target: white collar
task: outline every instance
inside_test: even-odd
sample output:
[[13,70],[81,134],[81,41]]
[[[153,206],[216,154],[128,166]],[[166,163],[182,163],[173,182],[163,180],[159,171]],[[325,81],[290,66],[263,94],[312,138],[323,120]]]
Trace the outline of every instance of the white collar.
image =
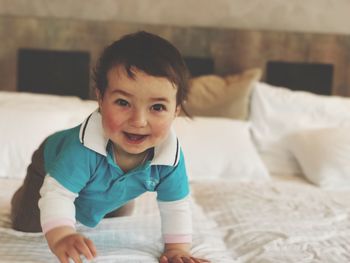
[[[81,143],[86,147],[104,156],[107,156],[107,146],[109,139],[105,137],[102,125],[102,118],[101,114],[97,111],[95,111],[83,122],[80,128],[79,137]],[[180,148],[178,140],[175,133],[171,127],[168,137],[159,145],[154,148],[154,156],[151,165],[161,165],[176,166],[179,160],[180,156]]]

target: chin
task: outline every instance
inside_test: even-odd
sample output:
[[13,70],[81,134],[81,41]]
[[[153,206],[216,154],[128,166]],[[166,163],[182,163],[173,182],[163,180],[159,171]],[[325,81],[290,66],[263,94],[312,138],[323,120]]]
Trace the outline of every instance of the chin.
[[132,146],[128,145],[129,146],[123,147],[124,151],[130,154],[138,154],[142,153],[148,149],[152,147],[135,147],[133,144]]

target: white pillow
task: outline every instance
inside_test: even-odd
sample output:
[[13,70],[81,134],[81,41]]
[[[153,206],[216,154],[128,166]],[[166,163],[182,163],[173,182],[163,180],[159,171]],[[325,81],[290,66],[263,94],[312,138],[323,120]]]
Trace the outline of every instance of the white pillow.
[[82,122],[87,115],[97,108],[97,103],[93,101],[84,101],[74,97],[66,97],[50,95],[10,92],[0,92],[0,178],[22,178],[25,176],[27,167],[30,163],[32,154],[44,139],[49,135],[57,131],[75,126]]
[[230,180],[245,181],[254,180],[264,180],[269,178],[268,172],[258,154],[250,138],[248,122],[222,118],[198,117],[191,119],[185,117],[178,117],[173,124],[185,156],[186,166],[189,174],[190,180],[224,178]]
[[298,174],[302,172],[295,159],[286,146],[286,137],[290,134],[301,130],[317,128],[343,126],[350,126],[350,99],[333,96],[323,96],[301,91],[293,91],[286,88],[277,87],[264,83],[258,82],[254,87],[251,104],[250,120],[252,124],[252,130],[253,138],[270,172],[275,173]]
[[313,183],[323,188],[337,190],[345,189],[350,190],[350,128],[325,128],[323,129],[315,129],[302,131],[289,136],[288,141],[288,145],[300,164],[307,179]]
[[22,92],[16,92],[0,91],[0,109],[12,109],[26,111],[28,115],[33,109],[35,114],[36,113],[44,111],[60,113],[64,114],[69,120],[69,126],[73,126],[81,122],[81,118],[85,116],[95,110],[98,106],[96,101],[90,100],[83,100],[77,97],[73,96],[64,96],[45,94]]

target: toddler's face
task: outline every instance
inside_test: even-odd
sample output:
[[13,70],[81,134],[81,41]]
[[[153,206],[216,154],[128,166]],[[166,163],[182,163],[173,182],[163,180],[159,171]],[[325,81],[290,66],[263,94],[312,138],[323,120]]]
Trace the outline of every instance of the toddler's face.
[[135,75],[134,79],[130,78],[123,67],[118,66],[111,69],[107,74],[108,86],[103,97],[98,94],[100,110],[102,117],[102,122],[105,134],[114,144],[117,150],[129,154],[139,154],[150,148],[159,144],[165,140],[169,132],[172,122],[179,112],[181,107],[176,106],[176,99],[177,89],[169,80],[163,77],[157,77],[151,76],[137,69],[132,69]]

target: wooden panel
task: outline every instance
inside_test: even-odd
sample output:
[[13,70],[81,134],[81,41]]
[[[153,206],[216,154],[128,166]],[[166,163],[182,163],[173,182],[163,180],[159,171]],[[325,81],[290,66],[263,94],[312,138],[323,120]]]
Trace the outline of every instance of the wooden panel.
[[326,63],[334,64],[333,94],[345,96],[350,96],[350,71],[349,67],[350,49],[350,35],[337,35],[285,32],[230,29],[202,28],[192,27],[188,28],[173,26],[164,26],[118,23],[114,21],[92,21],[46,18],[0,16],[0,90],[16,90],[16,56],[18,48],[40,48],[58,50],[86,51],[90,53],[93,66],[103,47],[125,34],[140,30],[146,30],[157,34],[171,41],[186,56],[192,56],[205,58],[210,56],[214,61],[215,73],[223,75],[237,72],[254,67],[259,67],[265,69],[267,62],[271,60],[278,61]]

